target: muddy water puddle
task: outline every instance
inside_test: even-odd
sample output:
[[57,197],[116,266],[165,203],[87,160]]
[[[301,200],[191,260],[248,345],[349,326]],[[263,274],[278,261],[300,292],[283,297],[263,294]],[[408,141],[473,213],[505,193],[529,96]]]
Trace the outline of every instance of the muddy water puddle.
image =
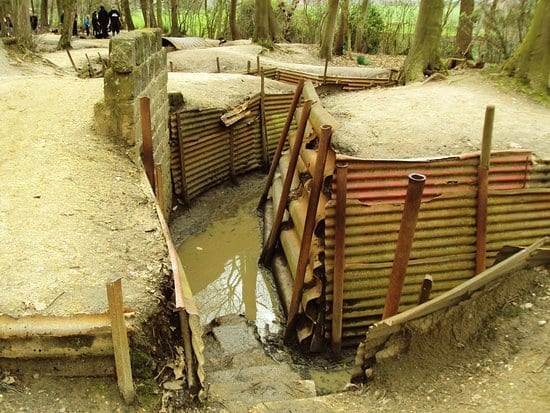
[[277,293],[269,277],[259,267],[257,263],[261,250],[261,234],[258,217],[255,211],[257,200],[254,198],[242,205],[234,216],[215,219],[208,226],[205,231],[187,238],[178,249],[191,288],[200,310],[201,322],[206,325],[217,317],[229,314],[244,314],[247,320],[255,321],[261,334],[267,333],[266,327],[273,333],[277,333],[280,328]]

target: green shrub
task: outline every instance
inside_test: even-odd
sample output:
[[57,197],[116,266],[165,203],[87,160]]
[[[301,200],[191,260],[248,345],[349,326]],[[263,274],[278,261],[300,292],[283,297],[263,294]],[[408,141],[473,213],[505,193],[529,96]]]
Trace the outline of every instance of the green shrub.
[[366,59],[367,58],[363,55],[358,55],[356,59],[357,63],[361,65],[371,65],[372,63],[370,60]]

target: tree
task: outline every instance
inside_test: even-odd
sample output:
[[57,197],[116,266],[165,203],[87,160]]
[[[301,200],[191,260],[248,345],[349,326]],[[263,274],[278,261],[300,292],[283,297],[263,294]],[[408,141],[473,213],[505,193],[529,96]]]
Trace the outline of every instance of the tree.
[[521,44],[507,61],[503,64],[503,70],[511,76],[515,76],[529,83],[532,88],[537,91],[546,94],[550,94],[550,0],[539,0],[537,5],[528,31]]
[[171,18],[171,25],[170,36],[180,36],[181,34],[179,29],[178,18],[178,1],[176,0],[170,0]]
[[349,0],[342,0],[340,3],[341,8],[340,17],[340,21],[338,31],[336,38],[336,44],[334,50],[336,55],[342,56],[344,52],[344,48],[346,33],[348,36],[348,50],[352,49],[351,48],[351,44],[349,44],[350,31],[349,26]]
[[46,28],[49,26],[48,21],[48,0],[41,0],[40,9],[40,24],[42,28]]
[[422,78],[424,74],[430,74],[434,71],[438,70],[440,66],[439,50],[439,43],[441,35],[441,23],[443,12],[444,4],[443,0],[421,0],[415,31],[411,47],[399,75],[399,83],[404,84]]
[[323,31],[321,36],[320,55],[321,58],[328,59],[330,60],[332,56],[332,48],[333,44],[337,18],[338,6],[339,0],[328,0],[327,11],[327,15],[323,27]]
[[134,30],[135,28],[132,17],[131,8],[130,10],[129,0],[121,0],[121,7],[122,7],[125,18],[124,19],[126,26],[127,30],[130,31]]
[[30,24],[29,7],[29,0],[12,0],[12,14],[13,12],[12,20],[15,38],[18,45],[19,46],[26,49],[32,49],[32,36]]
[[276,39],[279,31],[274,12],[271,6],[270,0],[255,0],[255,26],[254,30],[253,41],[270,47]]
[[157,11],[157,27],[159,27],[163,33],[164,30],[163,19],[163,13],[162,0],[158,0],[156,1]]
[[241,39],[241,35],[237,23],[237,0],[231,0],[230,2],[230,6],[229,27],[230,25],[231,36],[232,40],[237,40]]
[[10,4],[9,0],[0,0],[0,22],[3,24],[0,24],[0,37],[4,37],[7,36],[7,28],[6,24],[3,23],[5,18],[9,13]]
[[456,41],[457,55],[462,56],[468,59],[472,59],[472,44],[473,22],[474,0],[461,0],[460,5],[459,21],[457,30]]
[[60,6],[63,14],[63,23],[61,27],[61,35],[57,47],[59,49],[69,49],[72,47],[70,42],[72,35],[73,24],[76,14],[77,0],[58,0],[58,6]]
[[357,52],[361,52],[363,49],[363,28],[367,20],[368,16],[368,10],[369,0],[362,0],[359,13],[359,18],[357,23],[354,50]]

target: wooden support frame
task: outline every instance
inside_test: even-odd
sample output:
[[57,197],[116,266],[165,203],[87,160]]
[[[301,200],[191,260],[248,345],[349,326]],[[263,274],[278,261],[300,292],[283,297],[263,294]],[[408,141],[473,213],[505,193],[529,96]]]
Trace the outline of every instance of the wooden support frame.
[[129,348],[126,325],[124,320],[122,287],[120,278],[117,279],[106,284],[112,335],[115,364],[118,387],[124,399],[127,404],[132,404],[135,399],[135,391],[133,381]]

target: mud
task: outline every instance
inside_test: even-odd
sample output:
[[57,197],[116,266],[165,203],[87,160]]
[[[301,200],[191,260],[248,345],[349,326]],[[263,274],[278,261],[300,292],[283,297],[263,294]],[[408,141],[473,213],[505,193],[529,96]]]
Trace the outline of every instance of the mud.
[[255,321],[259,330],[275,332],[280,329],[281,318],[277,294],[271,283],[270,275],[260,269],[257,263],[261,247],[261,237],[260,222],[255,210],[257,202],[257,196],[247,200],[243,200],[243,204],[237,209],[235,216],[219,218],[209,223],[205,231],[191,236],[179,247],[178,252],[181,259],[195,299],[201,310],[201,322],[206,325],[217,317],[230,314],[242,314],[250,321]]

